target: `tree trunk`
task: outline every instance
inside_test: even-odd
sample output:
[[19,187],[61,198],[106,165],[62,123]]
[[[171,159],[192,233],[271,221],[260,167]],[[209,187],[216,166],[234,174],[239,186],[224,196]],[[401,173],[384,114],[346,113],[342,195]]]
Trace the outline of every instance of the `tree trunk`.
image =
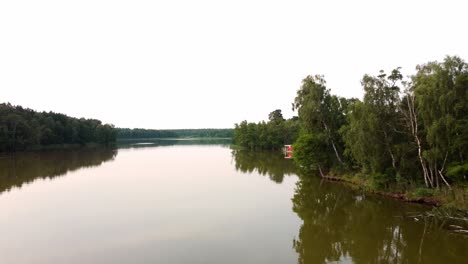
[[451,186],[450,185],[445,178],[443,174],[443,172],[445,168],[446,163],[448,155],[448,150],[446,153],[442,167],[438,172],[441,178],[448,187],[450,190],[451,188]]
[[444,182],[448,187],[450,190],[451,188],[451,187],[449,183],[448,183],[443,175],[442,171],[440,170],[438,171],[440,176]]
[[418,150],[418,156],[421,166],[423,172],[423,176],[426,187],[433,186],[430,183],[429,173],[424,159],[422,155],[423,150],[422,146],[421,141],[418,134],[418,118],[416,113],[415,104],[415,99],[414,94],[407,92],[406,100],[407,99],[408,112],[402,111],[404,113],[407,120],[407,124],[413,136],[417,146]]
[[333,140],[331,140],[332,145],[336,156],[338,160],[340,163],[341,164],[343,164],[343,162],[341,158],[342,157],[340,157],[335,145]]
[[426,187],[429,187],[428,180],[429,177],[428,174],[427,168],[423,157],[422,156],[422,148],[418,137],[416,135],[415,137],[417,142],[418,148],[418,155],[423,172],[424,179]]
[[322,170],[320,165],[318,166],[320,174],[322,178],[325,178],[325,176]]
[[328,137],[331,143],[337,159],[341,165],[342,163],[343,165],[343,162],[338,152],[334,142],[332,138],[331,133],[328,127],[325,122],[322,121],[322,123],[324,127],[327,132]]
[[431,189],[432,188],[435,186],[433,185],[434,179],[434,174],[432,165],[429,165],[429,175],[430,177],[428,178],[430,185]]

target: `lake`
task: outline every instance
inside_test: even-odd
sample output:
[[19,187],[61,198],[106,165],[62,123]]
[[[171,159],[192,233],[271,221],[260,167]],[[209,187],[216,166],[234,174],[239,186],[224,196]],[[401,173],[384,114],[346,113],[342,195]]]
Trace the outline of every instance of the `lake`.
[[410,204],[367,194],[339,183],[322,181],[319,177],[311,175],[299,176],[292,161],[284,159],[280,153],[232,151],[226,141],[156,141],[124,144],[115,149],[84,149],[20,153],[0,156],[0,263],[431,263],[465,263],[468,258],[468,237],[452,232],[442,220],[430,218],[412,217],[430,209],[422,205]]

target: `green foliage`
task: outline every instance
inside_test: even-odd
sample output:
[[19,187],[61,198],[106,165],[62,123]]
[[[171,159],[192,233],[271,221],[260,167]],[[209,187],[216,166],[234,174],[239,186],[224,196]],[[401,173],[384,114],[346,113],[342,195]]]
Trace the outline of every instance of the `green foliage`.
[[279,150],[286,144],[291,144],[296,140],[299,130],[299,123],[297,117],[285,120],[282,115],[281,110],[277,109],[269,114],[269,122],[250,123],[245,120],[238,124],[235,124],[234,135],[234,140],[235,144],[247,149],[256,150]]
[[[423,156],[430,171],[441,172],[429,178],[430,187],[439,186],[439,180],[446,180],[443,176],[448,164],[453,163],[464,164],[468,154],[468,64],[458,57],[446,57],[443,63],[431,62],[417,67],[418,73],[412,77],[412,88],[414,92],[416,100],[418,113],[421,117],[421,122],[424,129],[422,135],[425,145]],[[453,167],[448,173],[453,176],[461,173],[460,168]],[[463,177],[457,176],[466,180],[466,173]]]
[[269,121],[279,123],[283,122],[285,119],[283,118],[282,111],[280,109],[276,109],[278,110],[275,110],[269,114]]
[[449,178],[450,179],[454,181],[456,180],[460,181],[465,180],[467,179],[465,178],[468,173],[468,162],[462,163],[455,162],[451,164],[450,164],[447,169],[447,175]]
[[330,157],[336,157],[334,162],[340,165],[344,164],[343,158],[344,147],[344,143],[340,134],[341,127],[347,123],[346,116],[348,105],[355,100],[348,100],[330,94],[330,90],[326,88],[326,82],[323,76],[318,75],[314,76],[308,76],[303,80],[300,88],[297,92],[293,105],[293,109],[298,109],[300,124],[303,129],[302,133],[315,135],[319,133],[328,147],[323,150],[329,154],[334,153]]
[[133,139],[154,138],[176,138],[177,136],[175,132],[166,130],[161,130],[143,129],[137,128],[133,129],[125,128],[117,128],[117,138],[120,139]]
[[293,147],[294,151],[293,159],[305,170],[314,170],[318,171],[322,174],[329,169],[330,165],[331,154],[328,150],[328,146],[326,142],[327,135],[321,133],[317,133],[311,134],[305,133],[300,135]]
[[398,170],[399,162],[402,158],[402,148],[398,148],[401,143],[401,139],[405,137],[404,133],[398,132],[403,129],[400,121],[402,117],[398,109],[400,102],[399,93],[400,89],[396,83],[402,79],[399,69],[394,69],[391,75],[387,76],[382,70],[378,76],[365,75],[362,81],[365,93],[363,102],[354,102],[350,108],[347,126],[342,128],[343,136],[346,143],[347,154],[353,157],[358,164],[375,175],[380,175],[372,177],[377,186],[386,185],[389,180],[386,176],[389,172],[395,175]]
[[419,188],[414,189],[408,196],[413,199],[428,197],[433,197],[435,193],[434,190],[435,189],[431,189],[423,187],[419,187]]
[[294,159],[302,168],[313,169],[320,169],[325,172],[346,170],[364,175],[368,185],[374,189],[389,189],[395,187],[402,189],[423,185],[427,188],[438,188],[442,185],[466,184],[468,168],[466,160],[468,155],[468,65],[459,57],[446,57],[442,63],[432,62],[417,66],[417,73],[408,80],[404,80],[399,68],[392,70],[389,75],[382,71],[375,76],[365,74],[361,82],[365,93],[362,100],[341,98],[331,94],[322,75],[308,76],[303,80],[293,104],[293,109],[297,109],[301,133],[294,146]]
[[32,147],[69,144],[78,144],[83,145],[89,143],[110,144],[116,141],[116,132],[113,125],[103,124],[98,120],[93,119],[73,118],[62,114],[51,112],[39,112],[19,106],[14,106],[8,103],[4,103],[0,105],[0,151],[7,151],[24,150]]
[[388,189],[393,182],[397,179],[393,175],[393,173],[372,173],[368,175],[368,181],[370,189],[375,190],[381,190]]

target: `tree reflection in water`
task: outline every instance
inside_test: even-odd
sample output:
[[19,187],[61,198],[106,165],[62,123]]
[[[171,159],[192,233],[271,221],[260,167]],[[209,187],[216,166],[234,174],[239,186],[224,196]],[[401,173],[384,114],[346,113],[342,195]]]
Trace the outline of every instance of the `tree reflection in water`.
[[235,162],[235,166],[236,170],[244,173],[248,173],[257,172],[261,175],[267,175],[273,181],[277,183],[282,183],[284,176],[295,174],[295,167],[292,160],[286,160],[281,153],[275,152],[245,151],[247,150],[233,150],[232,153]]
[[82,168],[98,166],[103,163],[114,159],[117,154],[117,150],[109,148],[85,148],[87,149],[61,150],[33,152],[28,152],[12,154],[4,154],[0,156],[0,193],[7,191],[14,187],[20,188],[23,184],[32,182],[38,179],[52,179],[56,177],[64,175],[68,172]]
[[453,234],[443,229],[444,223],[436,219],[416,219],[405,217],[409,212],[428,210],[424,207],[378,197],[366,195],[358,191],[347,188],[337,183],[323,182],[318,178],[302,177],[298,183],[293,200],[293,210],[304,221],[297,238],[293,242],[293,246],[299,255],[299,263],[325,263],[334,262],[357,263],[465,263],[468,258],[468,238]]

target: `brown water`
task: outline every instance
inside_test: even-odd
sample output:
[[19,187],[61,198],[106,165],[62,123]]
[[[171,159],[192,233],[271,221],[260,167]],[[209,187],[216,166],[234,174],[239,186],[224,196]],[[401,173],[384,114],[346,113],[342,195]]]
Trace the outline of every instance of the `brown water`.
[[318,177],[298,177],[290,160],[284,160],[280,154],[231,151],[226,145],[203,145],[199,142],[176,142],[168,143],[126,145],[116,150],[96,149],[39,152],[18,154],[14,156],[0,156],[0,263],[468,263],[468,238],[451,232],[441,220],[407,217],[428,208],[363,194],[337,183],[322,182]]

